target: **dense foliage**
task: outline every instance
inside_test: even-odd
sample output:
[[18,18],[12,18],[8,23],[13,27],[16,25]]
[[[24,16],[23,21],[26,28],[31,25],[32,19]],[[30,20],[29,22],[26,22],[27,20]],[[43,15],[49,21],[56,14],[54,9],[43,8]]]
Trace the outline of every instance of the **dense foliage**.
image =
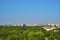
[[55,32],[52,30],[53,31],[48,31],[44,30],[41,26],[29,26],[31,27],[27,26],[22,26],[24,27],[20,26],[0,26],[0,40],[60,40],[60,29],[56,29],[58,30]]

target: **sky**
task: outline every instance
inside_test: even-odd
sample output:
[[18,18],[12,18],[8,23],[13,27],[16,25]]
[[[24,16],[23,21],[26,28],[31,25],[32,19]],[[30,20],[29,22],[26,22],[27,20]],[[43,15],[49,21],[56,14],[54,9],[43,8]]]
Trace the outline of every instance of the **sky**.
[[13,25],[18,24],[60,24],[60,0],[0,0],[0,25],[3,24],[4,25],[9,24]]

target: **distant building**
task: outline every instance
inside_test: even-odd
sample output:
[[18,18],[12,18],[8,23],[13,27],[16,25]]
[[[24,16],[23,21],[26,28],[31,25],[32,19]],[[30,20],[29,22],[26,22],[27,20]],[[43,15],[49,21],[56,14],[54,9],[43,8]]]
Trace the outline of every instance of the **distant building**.
[[26,24],[26,26],[37,26],[37,24]]
[[48,25],[44,27],[43,28],[48,31],[57,29],[57,26],[56,25],[52,26],[54,25]]
[[46,25],[50,25],[52,24],[48,24]]
[[37,26],[37,24],[33,24],[32,26]]
[[60,28],[60,25],[58,24],[55,25],[59,27],[57,28]]
[[47,24],[50,25],[54,26],[56,24]]
[[31,26],[28,24],[26,24],[26,26]]
[[20,24],[20,26],[23,26],[23,24]]

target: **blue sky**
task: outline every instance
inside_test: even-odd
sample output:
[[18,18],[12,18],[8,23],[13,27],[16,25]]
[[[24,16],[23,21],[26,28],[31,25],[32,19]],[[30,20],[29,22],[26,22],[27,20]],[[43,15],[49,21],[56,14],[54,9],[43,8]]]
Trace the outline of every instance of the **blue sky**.
[[13,24],[11,25],[18,24],[23,24],[21,23],[30,24],[35,24],[33,23],[42,24],[46,24],[50,23],[53,24],[51,23],[58,24],[60,23],[60,0],[0,0],[0,24],[5,24],[3,25],[8,24]]

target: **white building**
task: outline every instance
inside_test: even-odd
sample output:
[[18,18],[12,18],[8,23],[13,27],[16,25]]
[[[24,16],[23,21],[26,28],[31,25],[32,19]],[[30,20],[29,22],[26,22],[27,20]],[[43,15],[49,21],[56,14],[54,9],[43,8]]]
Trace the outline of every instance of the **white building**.
[[23,24],[20,24],[20,26],[23,26]]
[[48,31],[53,30],[58,28],[54,26],[47,26],[42,28],[44,28],[44,29]]

